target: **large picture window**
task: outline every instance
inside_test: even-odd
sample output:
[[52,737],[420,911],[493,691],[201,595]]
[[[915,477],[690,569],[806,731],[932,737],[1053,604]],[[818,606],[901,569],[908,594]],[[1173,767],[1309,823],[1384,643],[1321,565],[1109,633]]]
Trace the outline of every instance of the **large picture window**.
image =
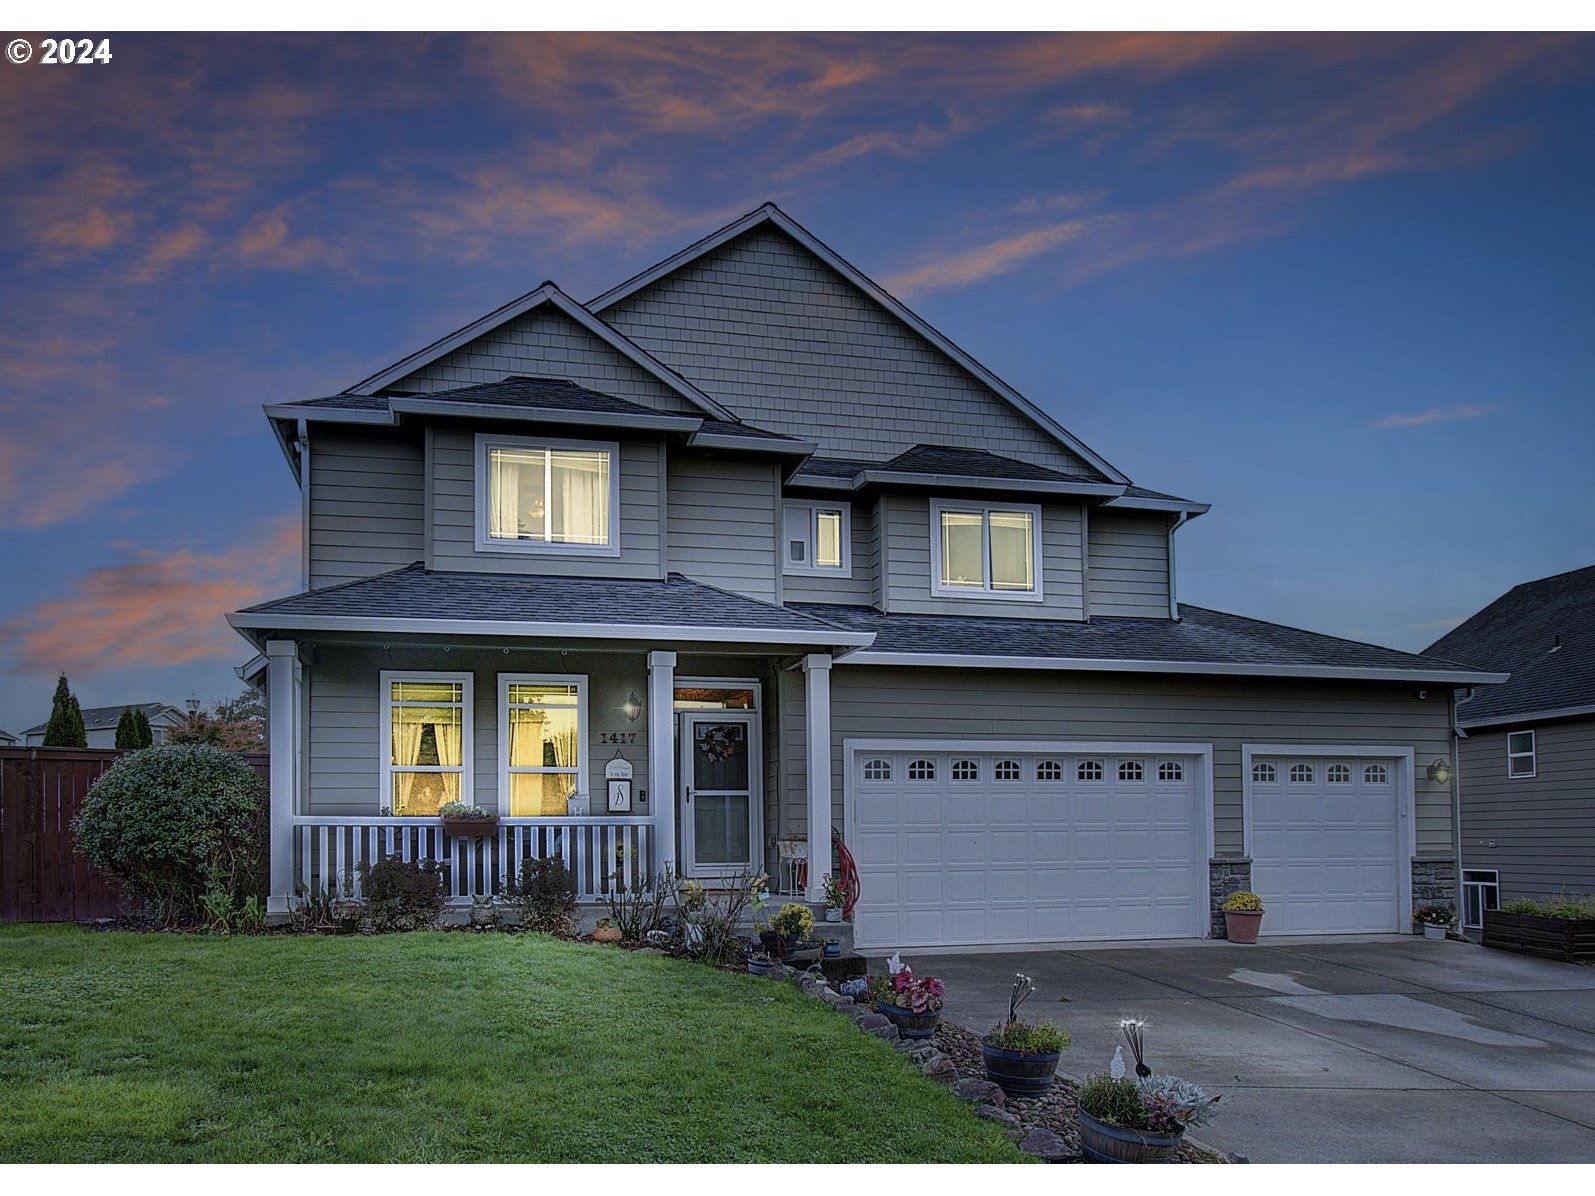
[[1002,507],[946,501],[931,502],[932,590],[937,596],[1029,600],[1039,600],[1043,597],[1039,574],[1041,513],[1039,507]]
[[614,523],[618,502],[618,445],[478,436],[476,460],[477,484],[477,548],[484,551],[569,552],[582,555],[619,555]]
[[466,779],[470,774],[472,677],[467,673],[380,673],[384,802],[395,816],[432,816],[447,802],[468,799],[465,791]]
[[565,816],[571,796],[585,792],[586,677],[578,675],[542,676],[500,674],[499,687],[502,803],[511,816]]

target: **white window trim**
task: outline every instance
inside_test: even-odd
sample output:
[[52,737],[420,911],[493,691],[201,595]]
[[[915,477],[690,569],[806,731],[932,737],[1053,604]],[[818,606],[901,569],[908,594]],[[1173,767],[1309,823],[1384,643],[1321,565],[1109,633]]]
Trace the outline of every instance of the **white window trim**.
[[[1483,889],[1494,887],[1497,911],[1500,906],[1500,874],[1498,869],[1477,869],[1463,868],[1461,878],[1462,902],[1460,918],[1463,929],[1482,929],[1482,914],[1489,911],[1484,910]],[[1481,919],[1477,922],[1467,921],[1468,899],[1468,892],[1470,888],[1480,889],[1479,900]],[[1490,876],[1489,880],[1478,879],[1486,874]]]
[[[381,670],[379,674],[380,698],[380,776],[381,792],[379,808],[391,809],[393,805],[392,779],[395,771],[412,772],[461,773],[460,801],[473,805],[474,792],[473,729],[473,674],[469,672],[444,672],[413,670]],[[457,768],[447,766],[395,767],[392,762],[392,683],[407,681],[461,683],[462,724],[461,765]],[[416,703],[402,702],[398,705],[440,705],[444,703]],[[431,815],[413,815],[408,817],[424,818]]]
[[[1517,731],[1509,731],[1506,736],[1506,766],[1507,778],[1511,780],[1532,779],[1537,776],[1537,736],[1533,729]],[[1513,753],[1511,745],[1513,735],[1529,735],[1529,751]],[[1514,772],[1512,768],[1514,760],[1526,758],[1531,766],[1528,772]]]
[[[932,596],[946,598],[964,598],[983,601],[1043,602],[1042,509],[1039,505],[968,502],[948,499],[932,499],[930,503],[930,583]],[[995,590],[991,588],[990,515],[994,513],[1028,513],[1032,520],[1032,561],[1034,588],[1029,591]],[[941,517],[945,513],[981,514],[983,520],[983,588],[947,586],[942,583]]]
[[[498,801],[500,810],[510,815],[510,777],[512,773],[509,757],[510,740],[508,691],[511,684],[573,685],[577,687],[577,756],[573,797],[588,796],[588,769],[590,725],[588,719],[588,674],[543,674],[499,673],[498,678],[497,724],[499,752],[498,783]],[[517,766],[512,771],[517,774],[567,775],[568,770],[541,766]],[[540,821],[540,817],[526,816],[532,822]],[[540,816],[544,818],[557,818],[562,816]]]
[[[851,578],[851,559],[852,515],[850,502],[786,499],[782,503],[781,536],[781,553],[784,573]],[[815,514],[820,511],[840,512],[841,525],[839,541],[841,562],[840,566],[821,566],[812,563],[818,538],[815,523]],[[790,540],[786,532],[786,514],[787,510],[805,510],[808,515],[808,542],[810,563],[793,562],[789,556]]]
[[[620,496],[620,478],[621,460],[618,442],[579,441],[553,438],[476,434],[474,455],[474,511],[475,547],[478,552],[593,557],[617,557],[621,555]],[[609,454],[609,523],[610,543],[606,545],[571,544],[493,538],[489,534],[490,484],[489,451],[493,448],[601,451]]]

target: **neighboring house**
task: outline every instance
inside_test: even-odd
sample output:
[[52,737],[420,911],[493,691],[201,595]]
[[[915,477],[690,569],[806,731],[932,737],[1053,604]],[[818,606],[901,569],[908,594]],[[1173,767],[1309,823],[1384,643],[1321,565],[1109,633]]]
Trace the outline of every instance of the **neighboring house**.
[[[1141,487],[770,204],[583,305],[548,283],[339,394],[266,408],[303,498],[305,591],[229,616],[265,659],[271,724],[274,909],[299,886],[343,880],[376,851],[449,857],[455,898],[494,889],[525,855],[563,853],[585,897],[667,865],[705,880],[778,867],[782,839],[819,845],[805,893],[817,900],[833,827],[845,836],[863,879],[855,930],[861,946],[929,946],[1209,935],[1221,894],[1250,883],[1268,904],[1267,932],[1408,931],[1414,898],[1455,898],[1457,847],[1451,793],[1417,766],[1450,751],[1451,688],[1502,679],[1468,667],[1177,603],[1175,534],[1208,506]],[[502,813],[492,836],[444,840],[433,812],[456,796]]]
[[22,744],[22,738],[0,728],[0,747],[18,746]]
[[[82,712],[86,730],[87,746],[91,748],[115,748],[116,729],[123,712],[128,706],[119,705],[95,708],[84,708]],[[153,741],[157,745],[165,742],[169,731],[184,724],[188,717],[182,709],[163,703],[131,703],[131,708],[143,711],[150,721]],[[42,746],[48,722],[30,728],[24,733],[26,746]]]
[[1483,910],[1515,896],[1544,897],[1563,893],[1595,893],[1595,565],[1518,585],[1432,645],[1430,653],[1459,657],[1511,675],[1507,684],[1477,690],[1457,703],[1459,775],[1464,877],[1464,926],[1481,927]]

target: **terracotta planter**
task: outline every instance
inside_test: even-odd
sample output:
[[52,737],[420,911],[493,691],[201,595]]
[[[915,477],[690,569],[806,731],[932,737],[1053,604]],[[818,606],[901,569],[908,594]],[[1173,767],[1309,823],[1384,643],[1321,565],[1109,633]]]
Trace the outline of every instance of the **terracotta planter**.
[[1155,1134],[1129,1129],[1101,1121],[1080,1108],[1077,1112],[1077,1122],[1082,1153],[1093,1163],[1173,1163],[1184,1132],[1174,1134]]
[[612,927],[600,927],[595,929],[592,936],[593,941],[603,943],[617,943],[621,941],[622,934],[619,928]]
[[939,1021],[939,1012],[919,1013],[876,999],[875,1008],[897,1027],[901,1039],[927,1039],[933,1036]]
[[441,819],[442,830],[450,837],[473,838],[485,837],[494,833],[498,826],[498,819],[446,819]]
[[1244,944],[1255,944],[1258,939],[1260,925],[1265,911],[1233,911],[1225,910],[1224,914],[1227,938],[1232,942]]
[[981,1047],[986,1078],[995,1083],[1009,1096],[1017,1098],[1043,1096],[1050,1090],[1062,1052],[1042,1054],[1027,1053],[992,1047],[983,1041]]

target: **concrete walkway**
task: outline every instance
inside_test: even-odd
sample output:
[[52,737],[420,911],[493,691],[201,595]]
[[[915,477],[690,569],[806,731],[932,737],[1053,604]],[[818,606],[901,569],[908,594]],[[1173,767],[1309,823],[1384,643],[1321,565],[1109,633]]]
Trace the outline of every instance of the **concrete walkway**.
[[1148,1019],[1149,1065],[1193,1079],[1224,1096],[1217,1118],[1197,1135],[1216,1148],[1242,1152],[1255,1162],[1595,1162],[1595,969],[1522,957],[1467,944],[1392,935],[1367,941],[1290,939],[1248,947],[1221,942],[1095,946],[1030,952],[941,955],[903,952],[917,972],[940,976],[948,986],[946,1016],[980,1033],[1005,1016],[1012,975],[1021,970],[1037,984],[1024,1012],[1032,1019],[1054,1018],[1074,1036],[1061,1070],[1075,1077],[1106,1067],[1118,1038],[1117,1020],[1130,1014]]

